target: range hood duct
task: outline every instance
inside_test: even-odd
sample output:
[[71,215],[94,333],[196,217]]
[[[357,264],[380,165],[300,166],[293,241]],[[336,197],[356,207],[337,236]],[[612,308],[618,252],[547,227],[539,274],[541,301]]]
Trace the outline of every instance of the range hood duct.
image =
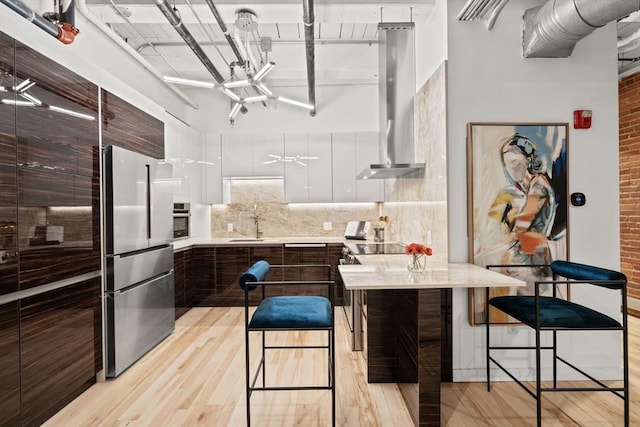
[[524,14],[523,41],[523,54],[525,58],[535,57],[554,58],[569,57],[578,41],[590,34],[596,29],[609,23],[625,17],[631,13],[640,9],[640,0],[550,0],[541,6],[526,10]]
[[424,170],[425,164],[414,162],[414,106],[415,82],[414,23],[382,23],[378,24],[379,42],[379,85],[380,107],[379,113],[380,163],[372,164],[357,175],[357,179],[378,179],[395,178],[409,174],[416,175]]

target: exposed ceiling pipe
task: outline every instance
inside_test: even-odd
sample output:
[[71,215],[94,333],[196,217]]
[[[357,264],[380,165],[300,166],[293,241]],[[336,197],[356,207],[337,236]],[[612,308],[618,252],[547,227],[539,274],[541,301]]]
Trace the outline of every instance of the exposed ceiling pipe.
[[199,108],[198,104],[193,101],[180,90],[172,85],[166,83],[162,75],[145,59],[121,37],[89,11],[85,0],[74,0],[75,8],[90,22],[105,35],[109,37],[114,42],[119,46],[153,75],[191,107],[197,110]]
[[79,30],[69,23],[63,22],[54,23],[37,14],[20,0],[0,0],[0,2],[14,11],[47,33],[65,44],[69,44],[73,42]]
[[[233,39],[230,35],[228,30],[222,18],[212,0],[206,0],[206,4],[207,3],[223,33],[234,54],[238,60],[239,64],[245,64],[245,58],[243,58],[236,44]],[[258,66],[258,64],[253,64],[254,68]]]
[[182,22],[181,19],[172,8],[166,0],[154,0],[154,2],[176,30],[181,36],[194,53],[205,67],[218,83],[224,83],[224,78],[211,61]]
[[576,43],[596,29],[616,20],[624,17],[635,11],[640,9],[640,0],[550,0],[546,3],[538,7],[526,10],[524,14],[523,41],[523,54],[525,58],[536,57],[557,58],[570,56]]
[[309,113],[312,117],[316,115],[315,88],[315,64],[314,41],[314,9],[313,0],[303,0],[303,20],[305,32],[306,60],[308,85],[308,103],[314,107]]

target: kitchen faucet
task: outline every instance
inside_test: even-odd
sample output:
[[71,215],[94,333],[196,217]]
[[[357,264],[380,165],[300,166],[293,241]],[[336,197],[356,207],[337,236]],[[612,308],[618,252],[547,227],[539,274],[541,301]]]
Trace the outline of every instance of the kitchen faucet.
[[259,226],[259,220],[260,218],[258,214],[257,207],[257,203],[255,206],[254,204],[253,213],[254,211],[253,217],[256,228],[256,239],[260,239],[262,237],[263,233],[263,232],[260,231]]

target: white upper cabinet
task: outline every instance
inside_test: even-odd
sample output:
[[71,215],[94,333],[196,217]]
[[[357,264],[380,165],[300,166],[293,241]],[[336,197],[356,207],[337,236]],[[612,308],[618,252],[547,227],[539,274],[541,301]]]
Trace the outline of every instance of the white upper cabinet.
[[[355,158],[356,174],[357,174],[372,164],[380,162],[379,136],[379,132],[359,132],[355,134]],[[384,201],[384,180],[378,179],[371,179],[367,180],[356,180],[356,201],[365,202],[369,202]]]
[[277,176],[284,176],[284,135],[281,133],[254,134],[252,138],[253,148],[253,176],[266,176],[270,177]]
[[220,137],[217,135],[207,135],[205,143],[205,180],[206,202],[208,204],[218,204],[223,203],[222,178],[222,158]]
[[238,177],[253,176],[253,146],[251,134],[224,134],[222,137],[222,177]]
[[203,137],[195,130],[177,121],[166,121],[165,126],[165,160],[172,164],[174,184],[174,202],[187,202],[200,204],[205,203],[204,158]]
[[309,175],[308,187],[309,189],[309,202],[332,202],[332,161],[331,138],[331,133],[315,133],[309,134],[308,143],[308,157],[307,161],[301,160],[308,165]]
[[332,133],[332,142],[333,160],[332,164],[333,170],[333,202],[351,202],[356,201],[356,179],[355,158],[356,154],[355,143],[355,133],[351,132]]
[[222,134],[222,177],[237,177],[284,176],[284,164],[283,160],[284,152],[283,133],[265,133],[260,134]]
[[383,201],[383,180],[356,180],[357,174],[371,164],[379,162],[378,132],[341,132],[332,134],[333,160],[333,202],[368,202]]
[[332,202],[331,175],[331,133],[310,134],[302,133],[288,133],[284,135],[285,145],[284,159],[285,171],[285,199],[286,203],[310,202]]

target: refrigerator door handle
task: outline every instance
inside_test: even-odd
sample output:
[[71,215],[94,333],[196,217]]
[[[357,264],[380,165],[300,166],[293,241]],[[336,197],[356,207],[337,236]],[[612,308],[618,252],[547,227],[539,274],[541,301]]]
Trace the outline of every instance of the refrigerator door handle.
[[146,163],[146,209],[147,231],[147,238],[150,239],[151,237],[151,182],[151,178],[150,165]]

